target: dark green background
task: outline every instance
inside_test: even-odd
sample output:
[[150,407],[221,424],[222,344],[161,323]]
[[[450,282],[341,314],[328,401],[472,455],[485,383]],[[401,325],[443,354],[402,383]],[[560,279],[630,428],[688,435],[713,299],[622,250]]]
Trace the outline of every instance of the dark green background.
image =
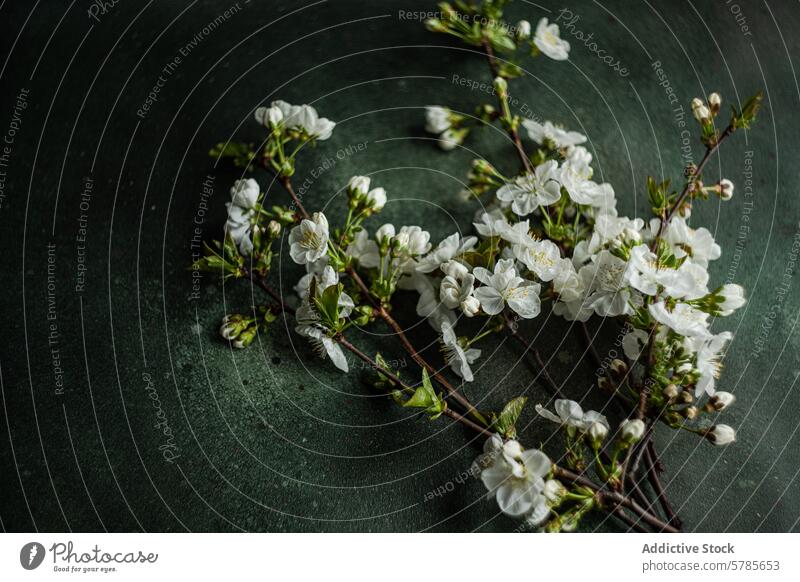
[[[0,131],[5,132],[20,88],[31,90],[13,151],[0,217],[2,287],[0,525],[4,530],[510,531],[518,525],[484,500],[481,483],[460,477],[481,448],[472,435],[444,420],[432,424],[369,394],[357,369],[348,376],[315,359],[305,343],[278,327],[246,351],[233,353],[215,334],[221,315],[261,299],[244,284],[222,288],[207,279],[199,301],[190,301],[190,239],[205,177],[212,174],[216,186],[202,231],[205,239],[219,235],[234,169],[214,166],[206,154],[212,143],[229,138],[260,140],[252,109],[275,98],[310,103],[339,123],[332,139],[299,156],[299,176],[350,145],[365,141],[366,150],[338,161],[314,181],[305,197],[307,206],[341,218],[343,202],[338,192],[351,174],[371,174],[391,195],[383,217],[398,224],[421,224],[439,238],[459,227],[468,229],[476,203],[465,204],[457,195],[473,152],[442,153],[424,138],[422,106],[439,102],[467,112],[490,96],[454,85],[453,76],[490,81],[481,56],[425,31],[421,22],[399,18],[399,11],[433,10],[432,2],[330,0],[302,10],[302,2],[240,0],[240,10],[194,48],[169,78],[145,120],[135,114],[164,66],[231,2],[120,2],[96,23],[86,14],[90,2],[5,2],[0,8],[2,59]],[[795,78],[800,10],[796,2],[638,1],[572,2],[568,7],[581,17],[576,25],[632,71],[622,79],[573,37],[570,62],[526,59],[527,76],[512,84],[512,93],[534,113],[587,133],[601,177],[614,184],[623,213],[644,212],[643,180],[649,174],[679,179],[682,169],[680,128],[650,63],[659,59],[681,104],[716,88],[729,103],[763,88],[766,104],[754,132],[737,134],[709,167],[708,177],[729,177],[739,185],[732,202],[700,204],[692,220],[713,230],[725,253],[712,267],[714,282],[735,281],[748,288],[749,305],[716,327],[735,331],[721,384],[739,397],[735,408],[723,416],[740,431],[736,445],[718,450],[688,434],[658,433],[667,466],[668,490],[690,530],[783,531],[798,529],[798,351],[796,287],[779,303],[778,285],[793,283],[792,246],[800,217],[797,191],[798,84]],[[515,346],[489,342],[469,396],[489,409],[524,391],[536,402],[547,400]],[[569,395],[582,399],[595,372],[569,326],[544,316],[525,326]],[[57,396],[47,335],[47,243],[56,243],[55,290],[60,353],[67,388]],[[86,175],[96,184],[88,210],[86,291],[75,292],[80,194]],[[509,171],[515,167],[513,152],[500,132],[488,129],[465,145]],[[176,462],[166,463],[158,447],[164,443],[142,374],[150,374],[179,450]],[[522,441],[558,454],[559,441],[548,442],[553,427],[533,418],[532,407],[523,415]],[[379,324],[359,345],[409,364]],[[510,17],[536,20],[564,4],[516,2]],[[747,151],[752,151],[753,207],[745,222],[743,176]],[[287,293],[300,272],[284,251],[276,270]],[[752,352],[766,321],[773,323],[760,356]],[[413,297],[401,301],[403,323],[412,324]],[[740,261],[732,253],[741,226],[747,226]],[[597,347],[605,353],[615,334],[608,324]],[[411,334],[424,345],[432,339],[424,324]],[[441,487],[453,490],[428,502],[426,494]],[[736,22],[736,5],[750,30],[747,36]],[[285,202],[280,187],[268,195]],[[613,527],[597,519],[588,528]]]

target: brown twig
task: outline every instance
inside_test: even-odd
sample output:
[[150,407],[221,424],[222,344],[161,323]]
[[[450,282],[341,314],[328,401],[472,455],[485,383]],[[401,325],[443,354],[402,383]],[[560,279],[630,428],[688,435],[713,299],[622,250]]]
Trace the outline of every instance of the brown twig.
[[651,251],[656,249],[664,231],[674,216],[680,209],[683,204],[690,193],[694,191],[695,185],[710,158],[719,148],[725,139],[731,135],[736,129],[731,123],[722,133],[712,146],[707,147],[706,152],[697,167],[693,170],[689,180],[686,184],[679,197],[666,216],[662,216],[658,232],[651,246]]
[[680,530],[683,526],[682,522],[674,510],[668,498],[658,475],[657,461],[655,458],[655,447],[652,441],[649,441],[644,455],[644,459],[646,467],[646,474],[653,489],[656,495],[656,499],[660,503],[669,523],[670,523]]
[[657,530],[672,533],[679,532],[675,527],[663,521],[646,510],[630,497],[618,492],[599,486],[587,478],[562,467],[553,466],[553,475],[557,478],[586,487],[594,491],[599,502],[612,508],[623,507],[637,515],[641,520]]
[[[524,149],[521,139],[515,127],[508,125],[506,130],[514,145],[515,149],[526,172],[533,172],[532,164]],[[483,47],[487,57],[490,69],[494,78],[499,77],[499,66],[493,50],[488,40],[484,38],[483,43]],[[498,95],[498,99],[502,108],[506,108],[507,104],[502,97]]]
[[542,376],[546,386],[553,396],[557,398],[562,398],[564,397],[555,381],[551,377],[541,356],[537,349],[527,339],[522,337],[515,322],[512,321],[506,313],[503,313],[506,323],[506,328],[510,336],[518,342],[524,350],[523,356],[529,352],[532,354],[538,366],[538,373],[534,379],[535,380]]

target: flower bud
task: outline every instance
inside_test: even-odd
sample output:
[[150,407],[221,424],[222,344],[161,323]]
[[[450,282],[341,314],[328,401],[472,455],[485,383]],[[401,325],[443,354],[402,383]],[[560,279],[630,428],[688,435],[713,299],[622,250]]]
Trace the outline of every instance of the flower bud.
[[520,20],[516,26],[516,38],[521,41],[529,38],[531,34],[531,25],[529,21],[525,20]]
[[609,431],[608,427],[604,424],[599,422],[593,422],[590,426],[587,432],[592,445],[595,448],[599,448]]
[[690,391],[688,390],[683,390],[680,394],[680,398],[679,398],[682,403],[690,404],[694,402],[694,397]]
[[267,226],[267,233],[269,238],[273,239],[277,239],[281,232],[282,228],[280,223],[275,220],[270,220]]
[[703,101],[699,98],[695,97],[691,102],[691,108],[693,112],[701,107],[705,106],[704,105]]
[[480,312],[480,303],[478,299],[473,296],[468,296],[461,304],[462,310],[466,317],[473,317]]
[[498,96],[503,100],[507,95],[507,81],[502,77],[499,76],[494,79],[493,84],[495,90]]
[[623,377],[628,371],[628,367],[626,363],[620,359],[613,359],[610,365],[612,372],[619,377]]
[[699,412],[698,408],[694,406],[690,406],[683,410],[684,417],[689,420],[693,420],[698,417]]
[[728,392],[721,391],[716,393],[709,399],[709,403],[715,411],[721,411],[732,405],[736,400],[734,395]]
[[720,424],[721,425],[716,425],[706,431],[704,435],[709,441],[718,446],[723,446],[731,443],[736,440],[736,434],[734,429],[728,425]]
[[711,113],[709,109],[705,105],[701,105],[701,106],[693,110],[694,115],[697,121],[703,124],[709,123],[711,120]]
[[424,21],[426,29],[432,32],[446,32],[446,27],[439,19],[431,18]]
[[644,422],[639,419],[627,419],[620,424],[621,438],[625,441],[631,444],[639,441],[643,436],[646,428]]
[[560,481],[553,479],[546,481],[543,490],[543,494],[550,504],[557,505],[568,492],[564,486]]
[[719,183],[719,194],[721,199],[726,201],[731,199],[733,195],[734,189],[734,184],[730,180],[726,179],[722,179]]
[[349,179],[348,188],[350,192],[360,197],[366,196],[369,190],[370,183],[371,181],[369,177],[363,176],[354,176]]
[[716,294],[720,314],[726,316],[731,314],[745,304],[744,291],[743,287],[737,284],[724,284]]
[[664,388],[663,393],[666,398],[670,400],[674,400],[679,394],[679,389],[675,384],[671,383]]
[[274,128],[278,126],[282,122],[284,118],[282,110],[276,106],[272,106],[267,111],[266,118],[270,126]]
[[708,104],[713,114],[717,114],[719,112],[721,104],[721,97],[719,93],[713,91],[708,97]]
[[380,211],[385,205],[387,201],[387,197],[385,189],[381,187],[370,190],[367,194],[367,202],[371,210],[376,211]]
[[388,223],[382,226],[376,231],[375,238],[379,245],[385,244],[396,235],[395,227],[392,224]]

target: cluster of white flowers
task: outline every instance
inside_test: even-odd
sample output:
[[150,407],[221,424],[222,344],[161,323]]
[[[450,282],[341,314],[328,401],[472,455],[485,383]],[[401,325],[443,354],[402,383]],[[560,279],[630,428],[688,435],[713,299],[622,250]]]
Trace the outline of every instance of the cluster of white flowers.
[[270,107],[261,107],[257,108],[254,115],[257,122],[271,129],[282,128],[304,133],[309,137],[321,141],[330,138],[336,123],[326,118],[320,117],[314,107],[307,105],[293,105],[281,100],[271,102]]

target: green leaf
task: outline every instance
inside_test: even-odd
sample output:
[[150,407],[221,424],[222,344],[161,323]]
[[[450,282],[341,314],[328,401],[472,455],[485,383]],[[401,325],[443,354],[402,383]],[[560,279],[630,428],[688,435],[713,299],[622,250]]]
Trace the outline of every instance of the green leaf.
[[318,296],[314,296],[314,302],[324,324],[331,329],[335,329],[339,323],[339,309],[338,305],[339,299],[343,290],[343,285],[340,283],[336,285],[332,285],[326,289]]
[[438,418],[446,409],[446,404],[435,391],[431,383],[427,370],[423,368],[422,385],[417,388],[409,399],[403,403],[403,407],[422,408],[431,416],[431,420]]
[[504,407],[499,416],[494,417],[492,425],[498,433],[507,438],[516,438],[516,423],[527,401],[527,397],[520,396],[509,401]]

